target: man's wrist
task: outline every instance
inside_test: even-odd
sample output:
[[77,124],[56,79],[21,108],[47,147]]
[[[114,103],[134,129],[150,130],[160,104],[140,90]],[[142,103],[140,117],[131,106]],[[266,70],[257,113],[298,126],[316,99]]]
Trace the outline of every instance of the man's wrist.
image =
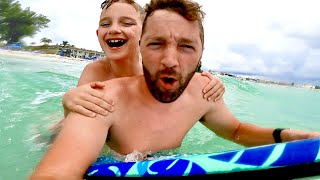
[[276,128],[275,130],[274,128],[273,135],[275,143],[281,143],[282,141],[281,136],[281,132],[287,128]]

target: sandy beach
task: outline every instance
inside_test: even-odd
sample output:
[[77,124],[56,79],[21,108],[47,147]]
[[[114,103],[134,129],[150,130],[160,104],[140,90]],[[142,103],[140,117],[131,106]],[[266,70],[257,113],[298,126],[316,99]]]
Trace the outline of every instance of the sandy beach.
[[85,64],[93,62],[92,60],[86,60],[78,58],[63,57],[58,55],[48,54],[44,54],[31,52],[25,51],[16,51],[0,49],[0,58],[3,57],[9,57],[26,59],[35,60],[54,61],[58,62],[75,63],[85,63]]

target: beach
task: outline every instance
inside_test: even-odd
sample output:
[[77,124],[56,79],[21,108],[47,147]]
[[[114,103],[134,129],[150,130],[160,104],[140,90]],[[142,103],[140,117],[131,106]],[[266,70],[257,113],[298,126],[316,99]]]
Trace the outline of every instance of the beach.
[[52,61],[57,62],[76,63],[82,63],[86,64],[92,62],[92,60],[86,60],[78,58],[67,57],[63,57],[59,55],[49,54],[45,54],[32,52],[26,51],[16,51],[10,50],[0,49],[0,56],[4,56],[14,58],[19,58],[27,60],[37,60]]

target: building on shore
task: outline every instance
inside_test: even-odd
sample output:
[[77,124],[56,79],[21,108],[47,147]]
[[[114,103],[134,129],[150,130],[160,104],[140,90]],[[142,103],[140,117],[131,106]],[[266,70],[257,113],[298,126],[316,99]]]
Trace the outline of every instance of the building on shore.
[[98,59],[106,56],[105,55],[103,52],[101,52],[95,51],[83,49],[84,48],[78,48],[69,46],[67,47],[60,46],[58,50],[57,54],[61,56],[77,58],[91,60]]
[[24,47],[19,43],[10,43],[12,44],[7,44],[3,47],[1,48],[3,49],[17,51],[22,49]]

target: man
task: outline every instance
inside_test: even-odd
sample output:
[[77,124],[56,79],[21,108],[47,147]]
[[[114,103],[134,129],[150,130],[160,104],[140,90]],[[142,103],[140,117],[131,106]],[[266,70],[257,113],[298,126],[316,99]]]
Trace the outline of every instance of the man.
[[144,22],[141,40],[141,51],[144,68],[144,76],[139,76],[115,79],[104,82],[107,87],[114,87],[106,89],[106,95],[113,97],[116,104],[114,111],[107,116],[97,115],[94,119],[72,112],[66,117],[64,126],[57,138],[34,172],[30,179],[44,179],[48,178],[67,179],[82,179],[87,169],[97,158],[105,142],[112,149],[121,154],[128,154],[136,150],[140,152],[152,152],[179,147],[184,137],[192,127],[202,117],[201,122],[212,131],[221,137],[246,146],[251,146],[275,143],[275,140],[289,141],[315,137],[319,137],[320,133],[316,133],[286,129],[282,131],[271,128],[265,128],[240,122],[229,110],[222,99],[215,102],[209,102],[202,98],[201,89],[209,82],[208,78],[194,74],[202,55],[204,40],[202,22],[203,14],[198,4],[188,0],[152,0],[146,8],[146,18]]

